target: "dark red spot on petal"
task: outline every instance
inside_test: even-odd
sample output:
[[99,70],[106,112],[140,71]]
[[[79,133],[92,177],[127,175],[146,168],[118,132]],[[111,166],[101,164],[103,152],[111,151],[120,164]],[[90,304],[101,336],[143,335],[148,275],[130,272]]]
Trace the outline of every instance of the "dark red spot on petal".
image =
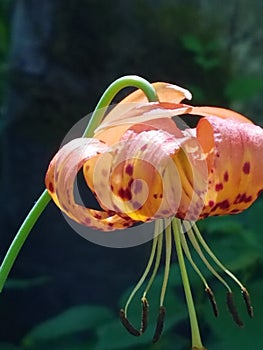
[[250,163],[249,162],[245,162],[243,166],[243,171],[245,174],[249,174],[250,172]]
[[102,217],[100,214],[96,213],[95,214],[94,216],[95,218],[100,220]]
[[130,223],[128,222],[124,222],[123,225],[123,227],[129,227],[130,225]]
[[216,203],[216,204],[212,209],[212,211],[216,211],[218,208],[222,210],[228,209],[230,206],[230,204],[228,200],[224,200],[218,203]]
[[54,187],[52,182],[50,182],[48,186],[49,191],[53,193],[54,191]]
[[141,151],[145,151],[147,147],[147,144],[146,144],[141,147]]
[[158,194],[154,194],[153,196],[156,200],[158,198]]
[[223,184],[221,183],[219,183],[215,185],[215,190],[218,191],[222,190],[223,188]]
[[229,178],[229,175],[227,171],[225,171],[224,176],[224,181],[227,182]]
[[232,208],[231,213],[239,213],[241,211],[238,209],[233,209]]
[[130,200],[132,198],[131,191],[128,189],[121,188],[118,192],[119,196],[124,200]]
[[128,164],[125,169],[126,174],[129,174],[127,175],[132,176],[133,172],[133,166],[134,165]]
[[212,207],[214,206],[214,201],[210,200],[208,203],[209,206]]

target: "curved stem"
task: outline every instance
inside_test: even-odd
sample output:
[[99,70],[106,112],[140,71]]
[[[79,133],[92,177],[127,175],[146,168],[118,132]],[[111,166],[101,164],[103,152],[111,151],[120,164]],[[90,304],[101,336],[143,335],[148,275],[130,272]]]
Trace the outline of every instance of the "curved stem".
[[193,349],[204,349],[201,339],[199,329],[195,308],[192,296],[190,285],[186,268],[182,249],[180,236],[181,226],[179,220],[174,218],[172,221],[172,225],[173,229],[176,248],[179,267],[180,267],[181,274],[186,300],[189,312],[190,323],[192,336],[192,345]]
[[4,285],[10,271],[18,254],[29,234],[34,225],[50,200],[49,194],[46,189],[39,198],[27,216],[16,235],[11,244],[1,265],[0,272],[0,293],[2,290]]
[[99,101],[96,107],[85,131],[84,132],[83,137],[88,137],[92,136],[94,132],[97,127],[101,122],[104,116],[105,112],[105,107],[108,107],[112,101],[119,91],[126,87],[135,87],[142,90],[145,94],[149,102],[154,102],[158,101],[158,97],[155,90],[151,84],[146,80],[138,76],[131,75],[129,76],[125,76],[118,79],[113,82],[106,90]]
[[[88,125],[82,137],[92,137],[94,130],[98,127],[102,120],[105,112],[105,108],[109,105],[117,93],[122,89],[130,86],[139,88],[143,91],[150,102],[158,101],[158,97],[155,90],[147,80],[137,76],[125,76],[118,79],[111,84],[106,90],[99,101],[95,109]],[[47,190],[44,190],[42,194],[33,207],[25,219],[9,248],[0,267],[0,292],[1,292],[11,269],[24,243],[33,227],[41,214],[44,210],[51,199]]]

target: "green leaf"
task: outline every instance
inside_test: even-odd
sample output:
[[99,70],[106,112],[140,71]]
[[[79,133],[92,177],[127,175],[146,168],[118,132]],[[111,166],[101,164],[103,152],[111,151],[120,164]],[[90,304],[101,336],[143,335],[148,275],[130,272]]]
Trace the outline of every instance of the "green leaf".
[[109,309],[101,306],[83,305],[73,307],[50,319],[40,324],[35,327],[24,337],[23,342],[26,346],[30,346],[37,342],[48,342],[54,340],[58,338],[65,337],[71,335],[75,333],[94,329],[100,325],[113,318],[112,314]]

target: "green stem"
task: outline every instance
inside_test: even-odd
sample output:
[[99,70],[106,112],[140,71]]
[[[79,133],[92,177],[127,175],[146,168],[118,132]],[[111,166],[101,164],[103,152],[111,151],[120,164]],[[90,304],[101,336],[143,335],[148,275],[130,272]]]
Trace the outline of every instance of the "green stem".
[[[105,109],[111,102],[117,93],[122,89],[130,86],[139,88],[143,91],[150,102],[158,101],[158,97],[155,90],[147,80],[137,76],[125,76],[114,81],[106,90],[99,101],[96,107],[85,131],[82,137],[92,137],[94,130],[100,125],[105,113]],[[2,290],[6,280],[15,261],[23,245],[29,234],[39,217],[44,210],[51,199],[47,190],[44,190],[42,194],[33,207],[25,219],[9,248],[4,258],[0,268],[0,293]]]
[[83,135],[85,137],[89,137],[93,135],[95,130],[101,122],[104,116],[106,109],[110,104],[115,96],[124,88],[129,87],[135,87],[142,90],[146,96],[149,102],[154,102],[158,101],[158,97],[154,88],[148,81],[138,76],[132,75],[128,76],[125,76],[118,79],[113,82],[106,90],[99,101],[95,109],[86,129]]
[[188,306],[190,322],[192,337],[192,345],[193,349],[204,349],[201,339],[199,329],[196,313],[191,291],[190,285],[186,268],[181,243],[180,234],[181,228],[179,220],[174,218],[172,221],[172,225],[173,229],[176,248],[179,267],[180,267],[181,275],[185,293],[187,305]]
[[50,200],[49,193],[45,190],[27,216],[16,235],[11,244],[2,263],[0,270],[0,293],[2,290],[4,285],[10,271],[12,267],[19,252],[28,236],[34,225]]

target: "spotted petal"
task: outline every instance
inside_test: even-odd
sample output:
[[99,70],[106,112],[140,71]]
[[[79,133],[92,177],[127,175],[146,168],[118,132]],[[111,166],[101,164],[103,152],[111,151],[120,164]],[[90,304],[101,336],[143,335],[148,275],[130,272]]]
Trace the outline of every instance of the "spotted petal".
[[130,220],[122,218],[115,213],[108,211],[103,211],[87,208],[77,203],[76,202],[74,196],[74,184],[78,172],[85,162],[91,159],[96,159],[100,153],[107,152],[108,148],[105,144],[95,139],[80,138],[73,140],[60,149],[51,162],[48,169],[45,180],[48,191],[54,201],[62,211],[75,221],[83,225],[106,231],[113,230],[130,226],[134,223]]
[[201,216],[231,214],[241,212],[250,206],[256,199],[259,193],[263,188],[263,180],[262,176],[263,166],[263,159],[262,155],[263,145],[263,131],[260,127],[234,118],[224,119],[213,116],[209,116],[200,120],[197,127],[197,137],[208,157],[209,164],[208,191],[205,201],[205,207]]
[[[109,125],[114,125],[118,123],[128,112],[136,106],[142,105],[148,103],[146,96],[142,90],[139,89],[134,92],[130,94],[119,102],[107,115],[101,124],[98,130],[104,128]],[[192,96],[189,91],[176,85],[168,83],[162,82],[158,82],[152,84],[158,96],[159,102],[168,102],[176,104],[180,104],[182,100],[186,99],[191,100]]]
[[[175,215],[185,219],[187,218],[193,220],[197,219],[203,206],[203,198],[207,188],[207,181],[206,163],[202,156],[201,150],[195,137],[190,134],[175,136],[163,130],[148,130],[137,133],[131,128],[124,135],[119,143],[112,146],[110,154],[103,154],[98,160],[94,168],[87,162],[84,167],[84,175],[89,186],[94,190],[101,206],[118,212],[120,216],[125,215],[136,221],[149,221],[161,217],[167,217]],[[104,182],[100,180],[99,174],[104,175]]]

